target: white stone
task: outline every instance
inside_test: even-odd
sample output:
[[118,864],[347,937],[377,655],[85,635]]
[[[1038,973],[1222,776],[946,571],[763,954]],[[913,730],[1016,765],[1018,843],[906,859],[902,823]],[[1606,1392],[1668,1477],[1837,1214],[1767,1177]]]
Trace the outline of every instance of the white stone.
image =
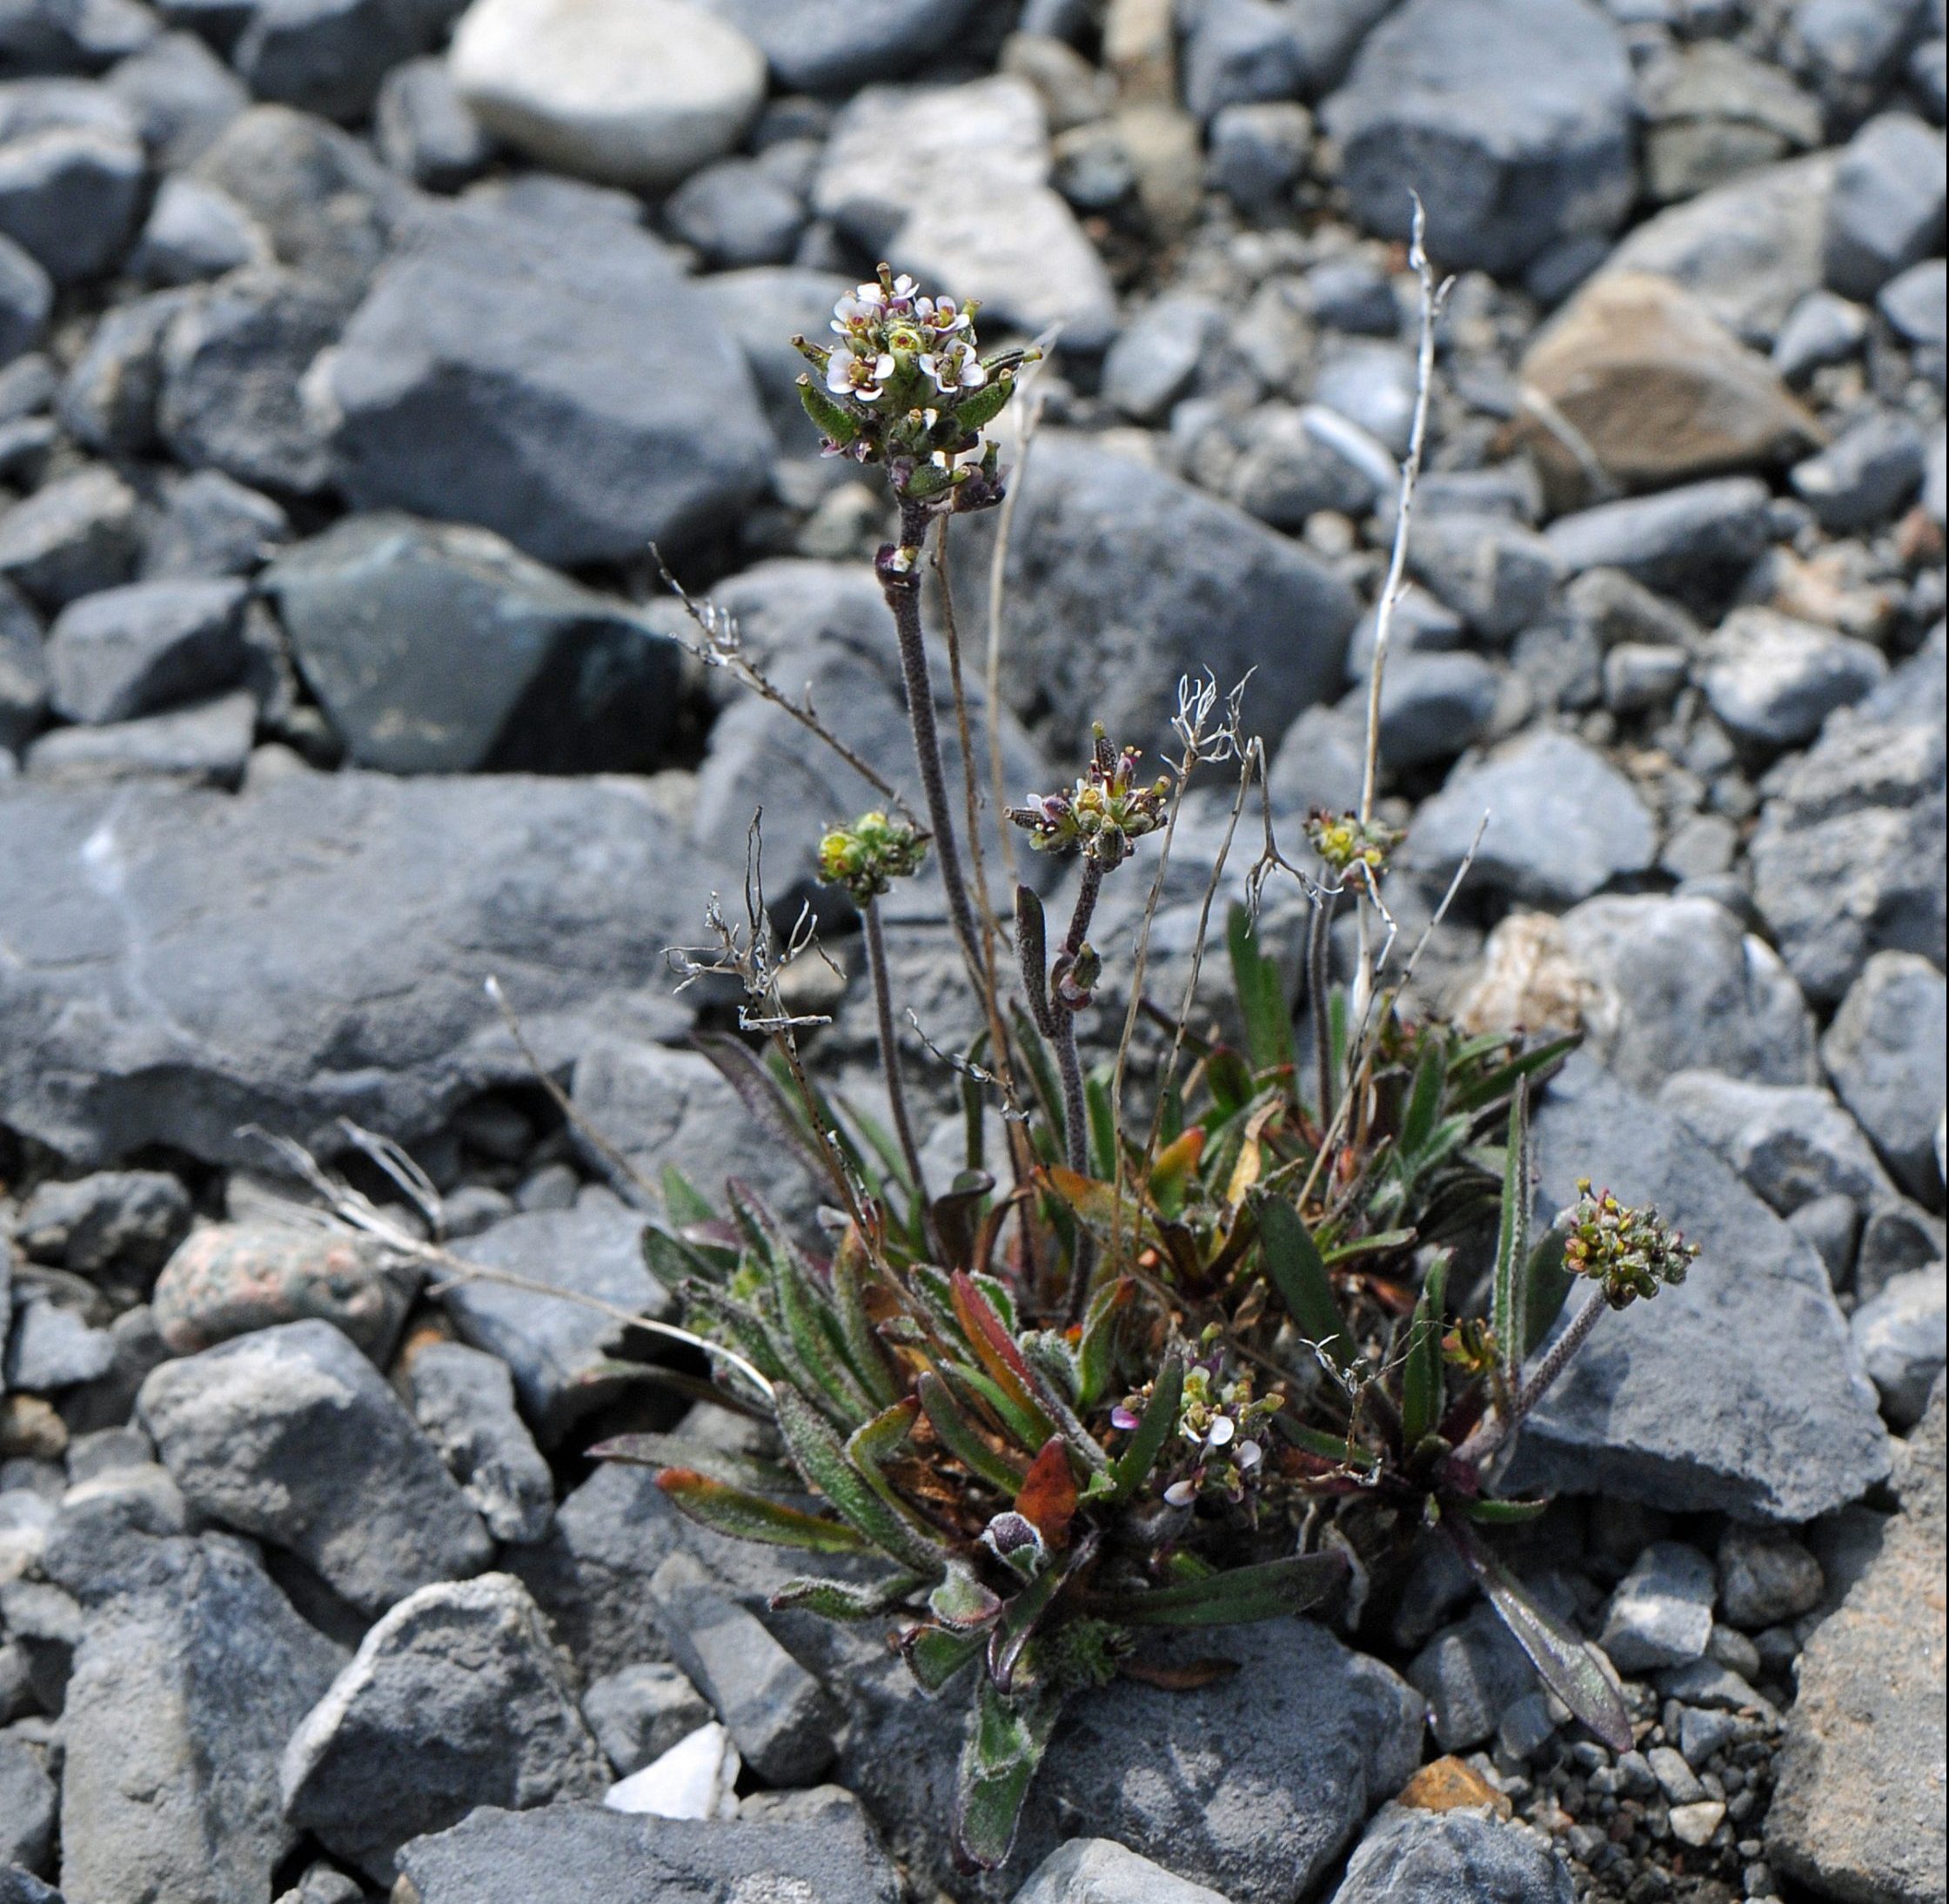
[[840,116],[814,188],[814,210],[926,285],[986,305],[986,332],[1008,325],[1031,335],[1059,324],[1070,342],[1088,347],[1106,343],[1115,325],[1115,299],[1105,267],[1068,205],[1048,184],[1052,162],[1044,108],[1033,89],[1017,77],[999,76],[956,87],[873,87],[859,94]]
[[734,147],[760,108],[767,87],[767,64],[754,44],[736,28],[681,0],[474,0],[456,30],[450,60],[454,83],[465,103],[488,130],[545,163],[579,176],[633,187],[664,188]]
[[731,1819],[737,1815],[739,1803],[734,1788],[742,1767],[740,1755],[725,1726],[713,1721],[698,1728],[645,1767],[611,1787],[602,1800],[606,1808],[680,1820]]

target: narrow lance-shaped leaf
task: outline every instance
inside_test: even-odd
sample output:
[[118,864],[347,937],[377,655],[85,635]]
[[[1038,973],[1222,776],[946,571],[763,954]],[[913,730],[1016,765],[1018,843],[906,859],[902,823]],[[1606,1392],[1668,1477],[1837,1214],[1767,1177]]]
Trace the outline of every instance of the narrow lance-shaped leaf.
[[881,1616],[903,1602],[925,1580],[909,1573],[896,1575],[881,1583],[867,1585],[817,1577],[798,1577],[787,1580],[770,1596],[768,1604],[773,1610],[802,1609],[834,1621],[860,1621]]
[[1400,1130],[1399,1150],[1405,1162],[1417,1159],[1433,1135],[1447,1075],[1445,1043],[1439,1035],[1431,1034],[1425,1037]]
[[1175,1428],[1182,1399],[1184,1367],[1182,1352],[1174,1350],[1168,1357],[1154,1380],[1151,1397],[1130,1441],[1114,1464],[1115,1498],[1121,1503],[1133,1498],[1149,1477],[1168,1438]]
[[1256,1205],[1265,1269],[1302,1335],[1343,1365],[1352,1354],[1354,1347],[1333,1292],[1330,1278],[1317,1246],[1297,1210],[1280,1197],[1262,1197]]
[[1227,938],[1237,1000],[1245,1030],[1248,1054],[1254,1070],[1261,1073],[1293,1064],[1290,1017],[1277,962],[1260,952],[1247,908],[1234,904],[1228,916]]
[[1034,1374],[1002,1321],[974,1281],[964,1272],[956,1271],[949,1282],[954,1313],[974,1351],[992,1379],[1033,1419],[1040,1417],[1036,1448],[1055,1431],[1055,1422],[1049,1418],[1034,1393],[1036,1384]]
[[1016,1510],[1032,1523],[1050,1546],[1060,1546],[1065,1541],[1077,1506],[1079,1492],[1063,1439],[1053,1436],[1042,1447],[1027,1472],[1015,1503]]
[[739,1539],[828,1553],[854,1553],[866,1551],[869,1545],[854,1528],[842,1522],[828,1520],[713,1479],[689,1469],[670,1468],[657,1474],[656,1485],[680,1511],[703,1525]]
[[1633,1740],[1629,1715],[1612,1679],[1591,1646],[1554,1615],[1536,1602],[1513,1575],[1461,1525],[1448,1521],[1450,1538],[1461,1557],[1549,1688],[1611,1750],[1621,1753],[1631,1749]]
[[993,1446],[975,1428],[941,1377],[932,1370],[921,1376],[917,1387],[918,1397],[941,1445],[974,1474],[1012,1498],[1027,1469]]
[[1526,1280],[1527,1294],[1523,1347],[1524,1362],[1545,1343],[1578,1279],[1564,1266],[1564,1235],[1551,1228],[1531,1250]]
[[1343,1553],[1328,1552],[1286,1557],[1137,1594],[1121,1595],[1095,1602],[1093,1608],[1123,1624],[1189,1626],[1248,1623],[1302,1612],[1318,1603],[1346,1579],[1347,1561]]
[[834,1257],[832,1270],[833,1304],[852,1368],[880,1406],[890,1405],[898,1397],[898,1388],[866,1308],[863,1284],[871,1268],[855,1228],[848,1226]]
[[1441,1346],[1450,1258],[1444,1251],[1431,1259],[1410,1329],[1402,1395],[1403,1439],[1405,1451],[1410,1454],[1441,1420],[1445,1406],[1443,1368]]
[[981,1655],[987,1645],[986,1632],[957,1633],[928,1622],[909,1628],[901,1638],[899,1650],[921,1690],[931,1695],[938,1693],[951,1678]]
[[885,1473],[883,1464],[905,1443],[921,1411],[917,1396],[904,1397],[855,1431],[845,1444],[846,1455],[853,1465],[889,1509],[908,1523],[921,1539],[932,1543],[933,1533],[918,1514],[902,1499]]
[[628,1433],[608,1438],[586,1451],[591,1458],[649,1468],[691,1470],[726,1484],[759,1492],[791,1487],[794,1483],[789,1473],[776,1466],[701,1440],[674,1434],[657,1433]]
[[1052,1562],[1040,1576],[1008,1602],[1000,1622],[990,1633],[988,1652],[988,1675],[995,1687],[1006,1693],[1014,1690],[1016,1675],[1027,1650],[1066,1586],[1092,1565],[1100,1538],[1091,1531],[1080,1539],[1075,1549],[1060,1563]]
[[778,1388],[774,1397],[779,1428],[795,1464],[807,1483],[829,1500],[835,1510],[871,1544],[898,1560],[936,1576],[948,1558],[943,1548],[921,1535],[885,1502],[854,1465],[823,1418],[787,1384]]
[[1045,1753],[1060,1710],[1060,1695],[1051,1689],[1006,1698],[984,1674],[978,1686],[974,1709],[960,1763],[953,1840],[958,1861],[968,1869],[992,1870],[1005,1861],[1013,1845],[1021,1807]]
[[852,443],[859,435],[859,425],[856,419],[815,385],[810,376],[802,373],[795,379],[800,400],[811,421],[835,445],[843,447]]
[[1512,1394],[1518,1380],[1524,1355],[1525,1308],[1523,1275],[1527,1266],[1530,1193],[1526,1081],[1518,1077],[1510,1100],[1498,1234],[1492,1287],[1491,1325],[1501,1359],[1500,1378],[1506,1391]]

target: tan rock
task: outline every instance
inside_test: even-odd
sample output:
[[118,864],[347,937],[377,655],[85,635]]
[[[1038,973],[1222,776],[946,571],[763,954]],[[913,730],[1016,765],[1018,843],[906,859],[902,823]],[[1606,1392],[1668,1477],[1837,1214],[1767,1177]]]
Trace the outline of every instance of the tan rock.
[[1513,913],[1504,919],[1490,934],[1473,979],[1454,1007],[1457,1026],[1470,1035],[1520,1029],[1533,1035],[1571,1033],[1580,1029],[1584,1016],[1598,995],[1571,955],[1557,917],[1544,913]]
[[1453,1810],[1486,1807],[1504,1819],[1513,1815],[1512,1801],[1462,1760],[1450,1754],[1421,1767],[1397,1794],[1395,1803],[1405,1807],[1439,1813]]
[[1822,439],[1818,424],[1785,387],[1768,360],[1741,345],[1695,298],[1662,277],[1622,272],[1594,280],[1531,344],[1521,368],[1529,408],[1524,428],[1550,488],[1565,506],[1585,499],[1591,486],[1587,466],[1593,461],[1609,479],[1627,489],[1655,489],[1735,470],[1766,465]]

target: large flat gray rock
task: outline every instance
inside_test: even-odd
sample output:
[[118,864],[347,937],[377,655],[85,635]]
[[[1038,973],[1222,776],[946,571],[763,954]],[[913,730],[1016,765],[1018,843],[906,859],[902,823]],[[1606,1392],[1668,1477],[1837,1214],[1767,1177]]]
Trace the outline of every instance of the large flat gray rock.
[[334,1150],[341,1115],[408,1141],[435,1128],[454,1105],[484,1087],[529,1077],[481,985],[498,975],[546,1063],[566,1063],[596,1024],[650,1036],[680,1031],[689,1013],[670,1001],[661,949],[691,931],[708,886],[642,783],[499,777],[416,781],[348,773],[291,778],[232,798],[211,792],[13,785],[0,795],[0,1099],[7,1122],[84,1166],[106,1163],[158,1140],[211,1160],[265,1161],[262,1146],[239,1132],[252,1123]]

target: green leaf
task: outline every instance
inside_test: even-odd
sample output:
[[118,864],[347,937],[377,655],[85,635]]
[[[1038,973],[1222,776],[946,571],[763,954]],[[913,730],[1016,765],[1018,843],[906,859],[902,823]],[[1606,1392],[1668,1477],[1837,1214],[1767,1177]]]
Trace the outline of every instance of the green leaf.
[[989,1638],[988,1672],[995,1688],[1007,1694],[1015,1691],[1015,1678],[1025,1652],[1058,1595],[1072,1579],[1082,1573],[1095,1560],[1099,1538],[1093,1532],[1084,1535],[1061,1565],[1052,1563],[1032,1582],[1008,1601],[1001,1621]]
[[1331,1552],[1309,1555],[1296,1555],[1214,1573],[1205,1578],[1130,1595],[1106,1597],[1092,1603],[1092,1609],[1125,1624],[1190,1626],[1246,1623],[1300,1612],[1318,1603],[1346,1578],[1348,1563],[1343,1552]]
[[1487,1525],[1518,1525],[1534,1520],[1546,1512],[1551,1504],[1550,1500],[1521,1501],[1477,1498],[1450,1501],[1450,1505],[1470,1521]]
[[1293,1054],[1290,1017],[1278,964],[1258,949],[1249,914],[1244,906],[1234,903],[1228,915],[1227,942],[1249,1060],[1255,1071],[1261,1073],[1293,1065]]
[[678,1435],[645,1432],[624,1434],[608,1438],[586,1451],[589,1458],[659,1469],[688,1469],[729,1485],[760,1492],[793,1487],[794,1476],[774,1465],[706,1442]]
[[1022,1407],[985,1371],[960,1363],[940,1364],[941,1373],[954,1389],[973,1395],[989,1408],[1004,1430],[1026,1453],[1031,1457],[1047,1442],[1048,1424]]
[[1431,1259],[1410,1328],[1402,1393],[1403,1443],[1406,1450],[1415,1450],[1441,1421],[1445,1408],[1444,1381],[1441,1342],[1445,1313],[1445,1292],[1450,1257],[1444,1250]]
[[1002,1599],[980,1581],[967,1563],[950,1561],[945,1577],[928,1596],[928,1608],[936,1619],[958,1634],[988,1631],[1002,1611]]
[[795,379],[801,403],[809,419],[823,434],[842,448],[855,440],[860,433],[860,423],[814,382],[812,377],[802,373]]
[[1108,1181],[1115,1177],[1115,1122],[1107,1079],[1094,1074],[1085,1081],[1085,1100],[1093,1170],[1098,1177]]
[[1273,1418],[1279,1433],[1293,1445],[1317,1458],[1338,1465],[1366,1470],[1375,1467],[1379,1458],[1370,1450],[1359,1444],[1296,1422],[1283,1411]]
[[838,1513],[867,1541],[898,1561],[935,1577],[946,1562],[946,1552],[893,1509],[848,1458],[846,1451],[820,1414],[790,1384],[780,1384],[774,1397],[779,1428],[794,1463],[807,1485],[827,1499]]
[[1012,373],[1001,373],[958,403],[954,412],[954,422],[970,432],[977,431],[994,420],[1006,405],[1013,392],[1014,379]]
[[1447,1077],[1447,1052],[1443,1036],[1433,1032],[1425,1036],[1400,1130],[1398,1146],[1404,1160],[1417,1158],[1429,1143],[1435,1129]]
[[666,1163],[660,1173],[660,1181],[668,1219],[679,1228],[693,1224],[713,1223],[719,1213],[707,1198],[693,1185],[680,1169],[673,1163]]
[[1013,1499],[1027,1465],[1012,1460],[982,1438],[961,1407],[945,1381],[936,1371],[929,1371],[921,1376],[916,1393],[941,1445],[973,1473]]
[[847,1248],[843,1242],[833,1258],[831,1275],[833,1307],[851,1368],[869,1391],[873,1401],[884,1407],[897,1399],[898,1387],[866,1308],[862,1277],[867,1266],[863,1253]]
[[1616,1753],[1631,1750],[1633,1740],[1629,1715],[1605,1663],[1590,1645],[1532,1599],[1519,1581],[1466,1530],[1450,1522],[1450,1536],[1463,1561],[1544,1682],[1586,1726]]
[[1118,1319],[1135,1297],[1136,1284],[1128,1277],[1114,1278],[1099,1284],[1088,1308],[1075,1355],[1078,1405],[1087,1411],[1094,1408],[1105,1394],[1112,1371],[1112,1355],[1115,1344]]
[[1323,1261],[1329,1270],[1343,1262],[1360,1256],[1387,1252],[1405,1247],[1416,1241],[1416,1231],[1410,1229],[1395,1229],[1337,1244],[1323,1252]]
[[1047,1747],[1061,1706],[1061,1695],[1050,1688],[1007,1698],[984,1676],[978,1685],[974,1709],[960,1763],[953,1840],[957,1856],[974,1869],[994,1870],[1006,1860],[1013,1844],[1021,1807]]
[[1263,1266],[1303,1337],[1319,1345],[1336,1364],[1344,1366],[1354,1352],[1324,1260],[1296,1209],[1274,1194],[1256,1200]]
[[854,1553],[866,1551],[868,1544],[851,1525],[814,1516],[689,1470],[672,1468],[659,1472],[655,1484],[677,1508],[700,1525],[738,1539],[827,1553]]
[[900,1650],[909,1669],[924,1692],[937,1694],[949,1679],[983,1653],[987,1641],[986,1633],[958,1634],[928,1623],[908,1629],[900,1639]]
[[1115,1498],[1120,1504],[1134,1498],[1149,1475],[1166,1441],[1176,1426],[1182,1391],[1184,1361],[1182,1352],[1173,1349],[1155,1378],[1151,1397],[1128,1445],[1114,1463]]
[[1466,1086],[1457,1087],[1450,1096],[1452,1109],[1461,1111],[1476,1110],[1494,1103],[1520,1079],[1526,1079],[1555,1064],[1581,1043],[1581,1034],[1574,1034],[1551,1040],[1497,1067]]
[[874,1619],[894,1609],[925,1582],[918,1576],[904,1573],[872,1586],[818,1577],[798,1577],[787,1580],[769,1597],[771,1610],[802,1609],[834,1621],[856,1621]]
[[1526,1280],[1527,1297],[1524,1311],[1523,1360],[1537,1351],[1549,1337],[1577,1278],[1564,1267],[1563,1235],[1551,1227],[1531,1250]]
[[1492,1286],[1491,1326],[1502,1361],[1500,1374],[1505,1390],[1512,1392],[1519,1379],[1524,1351],[1526,1296],[1523,1277],[1527,1268],[1530,1199],[1526,1083],[1519,1078],[1510,1099],[1503,1179],[1501,1207]]

